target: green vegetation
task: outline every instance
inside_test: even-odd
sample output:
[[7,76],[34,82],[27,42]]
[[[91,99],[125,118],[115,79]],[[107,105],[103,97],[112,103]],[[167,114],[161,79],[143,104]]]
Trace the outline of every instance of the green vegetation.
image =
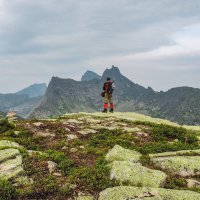
[[[0,181],[0,191],[4,196],[5,200],[19,197],[19,199],[41,199],[48,198],[67,199],[74,198],[80,192],[86,194],[91,194],[96,197],[103,190],[107,188],[120,185],[115,181],[110,179],[110,171],[111,165],[105,161],[105,157],[109,150],[117,145],[130,150],[135,150],[141,153],[140,163],[148,168],[160,170],[154,164],[148,154],[184,150],[200,149],[198,138],[198,132],[172,124],[155,123],[151,121],[135,120],[124,119],[123,117],[114,117],[110,120],[107,119],[108,116],[100,115],[91,115],[87,118],[85,114],[78,114],[74,115],[68,115],[55,120],[41,120],[43,121],[34,120],[16,121],[14,125],[6,119],[1,121],[0,132],[0,139],[16,142],[21,145],[19,151],[23,158],[24,175],[31,179],[33,183],[26,185],[19,184],[16,188],[8,181]],[[175,189],[185,189],[187,186],[184,178],[172,176],[169,174],[164,188]],[[48,166],[48,161],[54,161],[57,165],[55,172],[50,174]],[[94,130],[94,132],[83,134],[86,129]],[[187,155],[199,156],[198,151],[196,154],[192,152]],[[76,136],[75,139],[69,139],[68,135]],[[28,150],[40,151],[31,154]],[[191,189],[200,192],[196,187]],[[123,185],[130,185],[129,181]],[[40,133],[50,133],[46,135]],[[12,183],[16,183],[12,179]]]
[[57,163],[58,164],[58,168],[66,175],[67,175],[73,166],[74,162],[73,164],[73,161],[68,158],[64,153],[52,150],[49,150],[44,153],[47,153],[43,156],[46,156],[48,159],[53,161]]
[[127,132],[126,132],[121,129],[111,130],[105,129],[101,129],[96,135],[92,135],[89,139],[88,144],[88,152],[90,152],[94,153],[98,155],[105,155],[109,149],[113,148],[117,144],[125,148],[129,148],[133,150],[135,137],[132,135],[128,135]]
[[114,185],[113,181],[110,180],[110,169],[107,162],[103,159],[98,159],[100,160],[97,160],[94,166],[90,166],[86,167],[87,166],[76,168],[70,172],[70,174],[69,179],[71,183],[79,185],[83,191],[98,192],[109,187],[111,187]]
[[18,195],[17,194],[15,187],[8,181],[4,180],[0,180],[0,199],[5,200],[11,200],[16,199]]
[[12,129],[15,127],[14,124],[10,123],[7,118],[0,118],[0,134]]
[[190,144],[179,142],[170,143],[166,142],[150,142],[138,147],[136,147],[136,150],[143,154],[158,153],[166,152],[169,151],[173,151],[186,150],[197,149],[199,148],[199,144],[195,143],[194,144]]
[[172,189],[182,189],[187,188],[187,181],[186,183],[185,179],[178,177],[170,177],[170,175],[167,179],[165,186],[165,188]]

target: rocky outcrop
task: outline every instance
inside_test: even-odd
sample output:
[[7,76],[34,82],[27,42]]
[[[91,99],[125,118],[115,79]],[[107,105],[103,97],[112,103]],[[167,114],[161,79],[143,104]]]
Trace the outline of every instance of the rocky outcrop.
[[110,150],[106,156],[106,160],[111,163],[110,165],[111,167],[110,178],[116,180],[121,184],[125,183],[129,183],[129,185],[133,186],[137,186],[139,185],[143,187],[145,186],[148,187],[163,187],[165,183],[167,176],[166,174],[162,172],[157,170],[153,170],[143,166],[139,163],[141,155],[139,152],[131,150],[125,149],[118,145],[117,145],[112,149]]
[[141,164],[137,163],[133,163],[129,161],[115,161],[112,163],[111,174],[111,179],[114,179],[123,184],[123,183],[127,183],[131,186],[154,187],[156,188],[159,187],[163,187],[165,183],[167,176],[166,174],[162,172],[157,170],[153,170],[143,166]]
[[6,140],[0,140],[0,148],[20,148],[20,145],[14,142],[13,142]]
[[141,156],[142,156],[139,152],[123,148],[121,146],[117,145],[112,149],[110,150],[106,156],[106,160],[109,162],[118,161],[124,161],[137,162],[139,161]]
[[173,190],[158,188],[142,188],[126,186],[118,186],[120,187],[109,188],[101,192],[98,200],[132,200],[136,199],[151,200],[149,199],[156,200],[187,200],[185,199],[192,200],[196,200],[200,199],[200,194],[195,192],[183,190]]
[[[200,150],[188,150],[186,151],[168,152],[157,154],[151,154],[150,157],[155,166],[173,175],[178,175],[182,177],[188,177],[193,176],[200,175],[200,156],[197,156],[198,155],[200,154]],[[196,156],[192,156],[192,155],[196,155]]]
[[7,179],[7,180],[17,176],[18,175],[22,172],[23,172],[22,161],[22,156],[20,154],[19,150],[15,149],[7,149],[3,150],[0,150],[0,178]]

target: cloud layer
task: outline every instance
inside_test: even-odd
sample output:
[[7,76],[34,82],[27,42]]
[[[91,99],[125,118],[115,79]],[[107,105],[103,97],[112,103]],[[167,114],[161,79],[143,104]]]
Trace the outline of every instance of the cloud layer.
[[101,73],[107,67],[113,64],[119,66],[122,72],[135,82],[139,83],[145,86],[151,86],[157,90],[165,90],[171,87],[186,85],[200,88],[198,73],[200,74],[200,0],[125,0],[103,0],[99,1],[95,0],[86,0],[82,1],[72,0],[39,0],[0,0],[0,92],[13,92],[35,82],[48,82],[53,75],[63,77],[72,77],[78,80],[84,71],[88,69]]

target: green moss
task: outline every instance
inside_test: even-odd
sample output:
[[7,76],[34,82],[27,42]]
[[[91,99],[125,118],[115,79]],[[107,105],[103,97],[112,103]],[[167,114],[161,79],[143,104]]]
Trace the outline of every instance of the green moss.
[[69,180],[74,184],[78,185],[78,187],[83,188],[81,189],[85,191],[89,191],[93,192],[96,191],[100,191],[108,187],[109,187],[113,186],[113,182],[110,179],[110,167],[109,169],[108,164],[105,160],[101,159],[96,162],[95,166],[91,167],[86,167],[86,166],[73,169],[70,173]]
[[177,127],[164,124],[159,124],[161,125],[154,125],[152,131],[152,136],[155,141],[162,141],[167,139],[168,140],[172,140],[177,139],[181,141],[182,142],[186,142],[190,144],[194,143],[198,141],[198,138],[190,131],[182,127]]
[[108,150],[112,148],[116,145],[119,145],[125,148],[128,148],[133,149],[134,145],[133,144],[135,139],[134,136],[128,134],[122,130],[120,129],[111,130],[105,129],[101,129],[97,134],[93,135],[89,138],[87,150],[90,152],[94,153],[98,155],[105,155],[105,154]]
[[182,143],[184,142],[179,142],[169,143],[165,141],[161,141],[163,142],[149,142],[142,145],[143,146],[136,147],[136,150],[142,153],[143,154],[160,153],[170,151],[190,150],[193,149],[199,149],[200,147],[197,143],[192,144]]
[[17,199],[17,192],[16,190],[9,181],[5,180],[0,180],[0,199],[5,200],[12,200]]
[[14,124],[10,123],[7,118],[1,118],[0,121],[0,134],[12,129],[15,127]]
[[48,159],[49,159],[57,163],[58,164],[58,168],[66,175],[67,175],[73,166],[73,164],[74,164],[72,160],[67,157],[63,152],[60,152],[52,150],[49,150],[45,152],[47,154],[43,156],[48,157]]
[[165,188],[172,189],[180,189],[187,188],[187,183],[185,179],[178,177],[179,178],[173,177],[168,176],[166,181]]

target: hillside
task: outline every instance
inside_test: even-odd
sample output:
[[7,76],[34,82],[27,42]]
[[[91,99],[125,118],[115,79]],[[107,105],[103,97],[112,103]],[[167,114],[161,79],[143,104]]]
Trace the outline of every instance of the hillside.
[[183,200],[187,199],[194,200],[200,199],[200,180],[199,176],[200,172],[200,144],[199,140],[200,132],[200,127],[190,127],[186,126],[186,129],[177,124],[165,120],[148,117],[135,113],[117,113],[111,114],[91,113],[67,114],[58,118],[39,120],[29,120],[9,122],[5,119],[0,119],[0,194],[2,199],[15,199],[26,200],[30,199],[67,200],[73,199],[82,200],[113,200],[136,199]]
[[114,93],[115,110],[123,112],[135,112],[156,117],[167,119],[181,124],[196,125],[200,125],[200,89],[185,87],[174,88],[166,92],[157,92],[150,88],[145,88],[131,81],[121,74],[118,68],[113,66],[111,69],[106,69],[103,74],[101,80],[93,79],[89,81],[75,81],[71,79],[63,79],[56,77],[52,78],[48,87],[47,91],[38,107],[31,113],[30,117],[45,118],[51,116],[58,116],[66,113],[81,112],[93,112],[100,111],[102,108],[103,100],[100,95],[102,90],[102,86],[107,77],[111,77],[115,82],[116,87]]
[[45,83],[41,83],[43,84],[34,84],[17,92],[16,94],[22,95],[25,94],[29,96],[30,98],[42,96],[45,94],[47,87]]
[[34,84],[30,86],[15,93],[4,94],[0,94],[0,111],[6,113],[10,111],[12,111],[16,112],[19,116],[24,118],[28,116],[33,109],[37,107],[42,97],[46,91],[46,84]]

